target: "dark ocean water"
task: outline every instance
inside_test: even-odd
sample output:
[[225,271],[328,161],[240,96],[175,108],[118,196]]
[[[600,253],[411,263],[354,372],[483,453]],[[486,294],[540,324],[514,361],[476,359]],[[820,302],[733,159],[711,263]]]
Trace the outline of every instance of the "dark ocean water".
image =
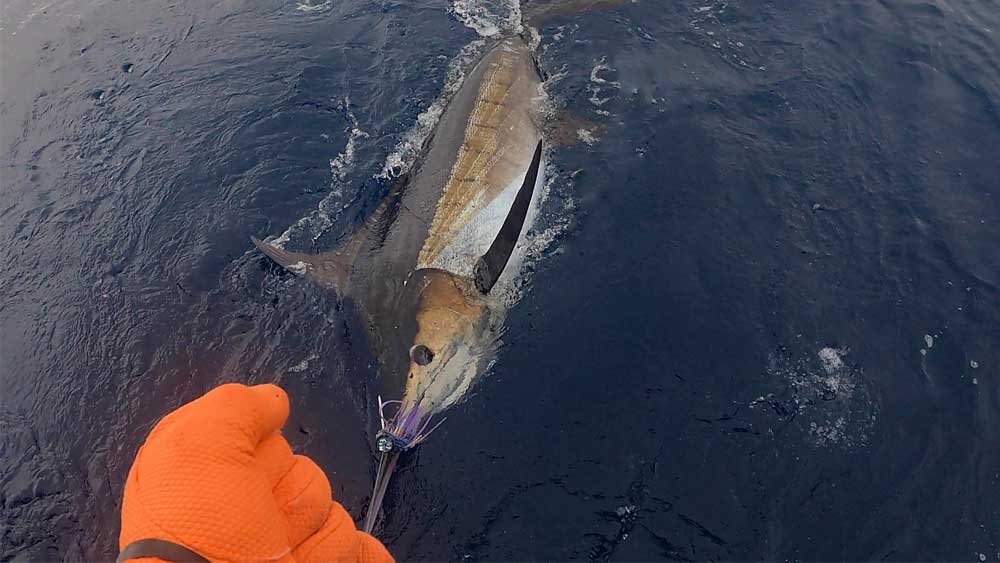
[[[550,170],[555,176],[534,232],[541,241],[526,264],[520,299],[507,316],[508,332],[496,364],[435,435],[404,462],[386,498],[386,517],[378,531],[397,558],[409,560],[1000,560],[1000,5],[991,0],[780,2],[607,0],[520,9],[538,25],[538,55],[551,103],[581,142],[552,148]],[[431,113],[464,49],[492,26],[503,27],[511,6],[476,2],[151,2],[2,0],[0,55],[0,560],[93,560],[114,558],[122,483],[136,449],[158,417],[223,381],[280,382],[293,397],[287,438],[328,471],[336,497],[360,519],[374,473],[370,442],[373,365],[332,296],[274,267],[251,248],[248,237],[290,233],[294,247],[324,249],[375,206],[387,185],[377,177]]]

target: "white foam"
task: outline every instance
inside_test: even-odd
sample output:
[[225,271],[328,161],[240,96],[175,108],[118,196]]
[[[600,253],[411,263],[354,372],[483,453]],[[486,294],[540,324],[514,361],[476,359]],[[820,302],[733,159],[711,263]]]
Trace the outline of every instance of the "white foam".
[[[507,3],[508,12],[507,19],[507,27],[510,34],[519,34],[524,30],[523,21],[523,17],[519,0],[509,0]],[[532,29],[532,33],[537,37],[537,30]],[[536,44],[533,48],[538,46]]]
[[588,146],[593,146],[596,142],[596,138],[594,134],[591,130],[585,128],[581,128],[576,131],[578,138]]
[[481,0],[453,0],[448,11],[467,27],[474,30],[482,37],[493,37],[502,33],[509,34],[517,34],[523,30],[520,4],[518,0],[505,0],[496,8]]
[[528,37],[526,39],[527,44],[529,48],[532,52],[537,53],[539,48],[541,44],[541,36],[539,32],[536,28],[532,27],[527,27],[527,33]]
[[590,81],[596,84],[607,84],[612,86],[619,87],[620,83],[617,81],[610,81],[602,77],[600,73],[606,71],[614,71],[614,69],[607,64],[606,57],[602,57],[601,60],[596,62],[590,73]]
[[309,366],[311,361],[317,359],[318,355],[313,354],[302,360],[298,363],[287,370],[288,372],[297,373],[307,370]]
[[787,421],[793,422],[810,436],[813,445],[820,447],[848,447],[865,446],[877,418],[878,410],[864,382],[862,370],[848,366],[844,358],[848,353],[846,348],[823,347],[811,358],[794,359],[781,355],[771,355],[766,372],[784,389],[758,397],[750,403],[751,407],[763,402],[782,401],[784,408],[790,408],[793,417]]
[[828,423],[822,424],[818,424],[814,422],[810,423],[810,432],[814,437],[818,445],[824,446],[843,442],[847,437],[847,420],[843,417],[839,417]]
[[845,351],[829,347],[825,347],[818,352],[817,354],[821,361],[824,369],[827,373],[832,375],[844,367],[842,356]]
[[332,7],[332,0],[327,0],[319,4],[312,4],[308,2],[298,2],[296,9],[302,12],[309,13],[319,13],[329,11]]
[[449,11],[461,22],[466,26],[474,30],[482,37],[490,37],[500,33],[498,22],[483,3],[472,0],[455,0],[450,6]]
[[934,338],[930,334],[926,334],[925,333],[924,338],[926,345],[926,347],[929,351],[929,349],[933,348],[934,342]]
[[753,51],[745,49],[748,44],[748,37],[742,35],[740,29],[730,28],[723,17],[728,7],[727,0],[721,0],[701,6],[693,8],[689,26],[696,33],[705,37],[705,44],[718,51],[719,55],[726,61],[746,69],[756,68],[762,71],[766,69],[757,62],[751,63],[743,58],[748,55],[752,55]]
[[[365,138],[369,136],[368,134],[359,128],[357,121],[353,113],[348,112],[348,116],[352,124],[345,150],[329,161],[332,180],[339,186],[346,177],[355,160],[356,143],[358,139]],[[349,99],[345,97],[345,101],[349,106]]]
[[589,101],[595,106],[600,107],[612,99],[610,95],[603,95],[607,89],[620,89],[620,82],[606,79],[602,75],[602,73],[616,70],[606,63],[606,57],[602,57],[599,61],[595,62],[590,74],[590,85],[588,85],[588,90],[591,94]]

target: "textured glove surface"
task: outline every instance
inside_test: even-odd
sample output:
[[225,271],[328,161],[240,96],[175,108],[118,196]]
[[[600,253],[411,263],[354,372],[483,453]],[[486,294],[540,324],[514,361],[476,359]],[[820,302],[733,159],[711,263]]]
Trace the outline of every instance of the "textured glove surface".
[[280,431],[289,413],[288,397],[279,386],[226,384],[166,415],[154,428],[136,456],[126,482],[121,517],[120,549],[138,539],[157,538],[181,544],[214,561],[336,561],[387,562],[393,559],[377,539],[358,531],[344,508],[332,500],[330,484],[325,474],[310,458],[294,455]]

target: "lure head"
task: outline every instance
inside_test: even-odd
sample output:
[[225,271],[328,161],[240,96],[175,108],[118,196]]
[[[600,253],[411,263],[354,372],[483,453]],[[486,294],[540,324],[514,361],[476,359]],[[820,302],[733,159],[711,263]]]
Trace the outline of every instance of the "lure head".
[[386,433],[380,433],[376,439],[376,448],[379,452],[384,454],[390,452],[395,446],[392,436]]

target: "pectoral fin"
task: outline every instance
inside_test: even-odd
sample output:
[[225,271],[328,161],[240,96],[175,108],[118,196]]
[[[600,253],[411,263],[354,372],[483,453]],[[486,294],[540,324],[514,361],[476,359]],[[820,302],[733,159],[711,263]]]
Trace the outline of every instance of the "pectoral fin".
[[351,236],[344,240],[333,250],[318,254],[310,254],[287,251],[251,236],[254,245],[277,263],[292,273],[306,277],[326,288],[334,290],[343,298],[349,290],[348,281],[355,260],[364,245],[382,240],[388,227],[399,212],[401,199],[409,180],[408,174],[396,179],[389,192],[376,209],[357,229]]
[[523,227],[532,198],[539,171],[543,143],[539,141],[521,187],[518,192],[503,224],[495,239],[487,252],[479,258],[474,268],[474,279],[477,289],[486,295],[496,283],[510,258]]
[[298,275],[306,277],[326,288],[336,291],[342,295],[346,288],[350,265],[350,257],[342,251],[334,251],[318,254],[310,254],[287,251],[251,236],[254,245],[274,261],[289,271]]

